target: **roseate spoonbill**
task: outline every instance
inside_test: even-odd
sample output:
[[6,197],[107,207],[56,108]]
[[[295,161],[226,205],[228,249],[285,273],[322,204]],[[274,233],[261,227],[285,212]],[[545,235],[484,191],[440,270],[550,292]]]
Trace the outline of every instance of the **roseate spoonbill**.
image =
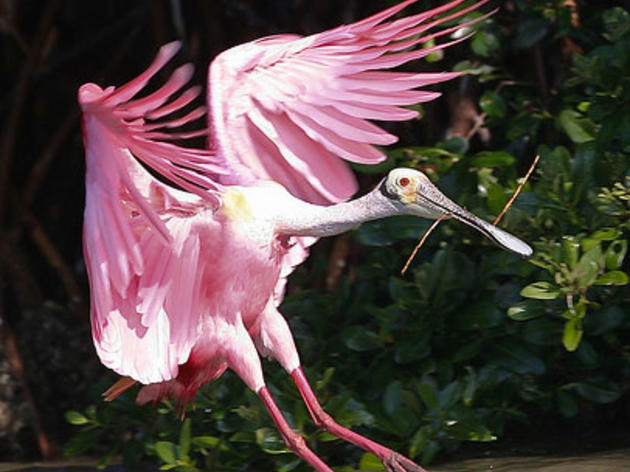
[[[104,394],[111,400],[137,382],[144,384],[136,399],[141,403],[173,397],[185,406],[202,384],[218,377],[229,367],[261,398],[288,446],[318,471],[332,471],[288,424],[265,385],[259,354],[277,360],[293,379],[316,425],[378,456],[389,472],[422,471],[413,461],[336,423],[321,407],[305,377],[288,325],[278,310],[287,276],[305,257],[315,238],[339,234],[365,221],[404,213],[435,219],[446,213],[476,228],[503,247],[525,256],[532,254],[529,245],[469,213],[444,196],[419,170],[394,169],[375,189],[360,198],[348,201],[358,187],[343,159],[367,164],[382,161],[384,154],[372,145],[392,144],[396,138],[367,120],[408,120],[418,114],[402,106],[432,100],[440,94],[417,88],[457,77],[457,73],[404,73],[385,70],[429,54],[462,39],[419,50],[413,47],[457,30],[461,26],[432,30],[476,8],[486,0],[457,11],[458,0],[426,12],[392,20],[392,16],[417,0],[408,0],[361,21],[307,37],[284,35],[265,38],[228,50],[214,59],[209,72],[210,149],[186,148],[168,141],[206,134],[175,129],[205,115],[201,107],[178,118],[163,119],[193,102],[200,88],[182,90],[193,72],[190,64],[179,68],[159,89],[141,98],[134,98],[178,50],[178,43],[165,44],[147,70],[120,88],[84,84],[79,91],[87,165],[84,252],[91,285],[91,320],[95,349],[104,364],[124,377]],[[157,179],[150,169],[178,187]]]

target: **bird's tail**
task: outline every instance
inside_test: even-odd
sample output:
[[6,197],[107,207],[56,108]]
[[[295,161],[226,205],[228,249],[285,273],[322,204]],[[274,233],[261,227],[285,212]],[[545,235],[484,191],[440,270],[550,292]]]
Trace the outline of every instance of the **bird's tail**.
[[138,382],[130,377],[122,377],[103,393],[104,400],[109,402],[113,400],[125,392]]

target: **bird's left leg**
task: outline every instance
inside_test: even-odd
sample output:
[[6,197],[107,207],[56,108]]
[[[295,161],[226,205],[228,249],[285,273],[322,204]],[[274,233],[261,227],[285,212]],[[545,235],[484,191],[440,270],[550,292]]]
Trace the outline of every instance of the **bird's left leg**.
[[272,397],[264,381],[262,368],[255,345],[248,332],[243,325],[239,316],[232,323],[222,327],[222,340],[225,345],[225,355],[228,366],[237,373],[250,389],[255,391],[263,403],[281,434],[286,446],[308,463],[318,472],[334,472],[331,468],[309,448],[301,435],[292,429]]
[[329,433],[349,442],[360,448],[376,455],[384,464],[388,472],[426,472],[423,468],[404,456],[353,431],[340,425],[322,408],[304,374],[291,333],[284,317],[278,312],[273,303],[269,303],[259,319],[260,324],[255,328],[256,332],[252,334],[261,353],[275,358],[289,373],[293,379],[300,393],[315,424]]

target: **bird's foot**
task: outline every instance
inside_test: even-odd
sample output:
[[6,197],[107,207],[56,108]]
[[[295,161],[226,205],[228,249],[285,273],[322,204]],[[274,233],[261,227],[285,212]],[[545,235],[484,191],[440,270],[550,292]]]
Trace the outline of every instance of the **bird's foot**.
[[427,471],[408,458],[398,453],[392,451],[390,455],[382,460],[387,472],[427,472]]

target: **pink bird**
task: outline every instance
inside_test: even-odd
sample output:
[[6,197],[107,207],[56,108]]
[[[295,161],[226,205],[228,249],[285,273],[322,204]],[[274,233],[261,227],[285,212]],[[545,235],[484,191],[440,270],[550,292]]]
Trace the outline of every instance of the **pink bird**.
[[[165,44],[147,70],[120,88],[84,84],[79,91],[87,165],[84,249],[91,290],[91,320],[94,344],[102,363],[124,377],[104,394],[110,401],[137,382],[144,384],[136,398],[140,404],[172,396],[185,406],[203,384],[217,378],[229,367],[262,399],[288,447],[320,472],[332,471],[288,424],[265,384],[260,356],[272,357],[291,375],[316,425],[379,457],[389,472],[424,470],[409,459],[342,426],[324,412],[305,377],[289,327],[278,309],[288,274],[303,261],[316,238],[340,234],[366,221],[405,213],[434,219],[446,214],[476,228],[503,247],[527,257],[532,253],[529,245],[469,213],[448,199],[419,170],[393,169],[372,192],[349,202],[358,185],[345,160],[372,165],[386,158],[375,145],[388,145],[397,139],[369,120],[409,120],[418,113],[403,107],[435,99],[439,94],[417,88],[454,78],[458,73],[400,73],[387,70],[435,52],[464,38],[421,50],[415,47],[469,25],[432,30],[475,9],[487,0],[457,11],[462,0],[456,0],[429,11],[395,19],[391,18],[416,0],[408,0],[361,21],[307,37],[288,35],[272,36],[232,48],[216,57],[209,69],[209,130],[182,132],[176,128],[206,115],[202,107],[177,118],[167,118],[192,102],[200,92],[199,87],[181,91],[192,75],[191,65],[180,66],[158,90],[140,98],[134,98],[179,49],[179,43]],[[208,150],[183,147],[171,142],[212,133]]]

